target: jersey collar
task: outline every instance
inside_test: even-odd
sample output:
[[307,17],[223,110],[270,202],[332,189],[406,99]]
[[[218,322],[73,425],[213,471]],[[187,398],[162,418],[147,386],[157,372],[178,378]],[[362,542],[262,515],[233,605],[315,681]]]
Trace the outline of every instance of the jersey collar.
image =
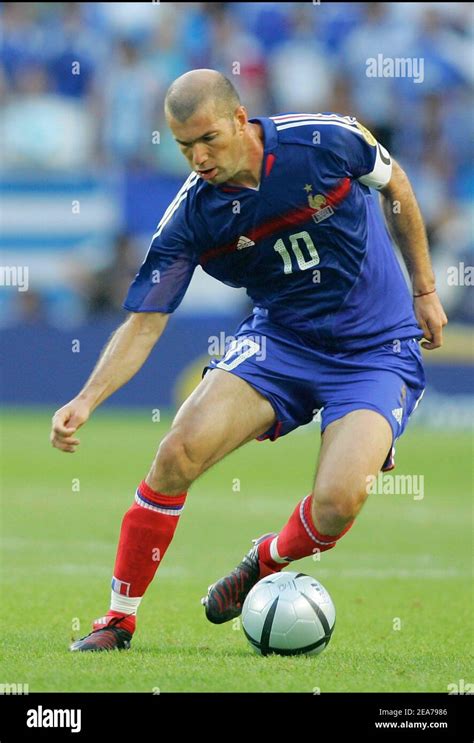
[[264,141],[264,154],[267,154],[276,149],[278,142],[278,136],[275,123],[269,117],[256,117],[249,119],[249,123],[258,123],[263,127]]
[[[257,194],[261,188],[263,183],[270,173],[275,161],[275,155],[273,151],[277,148],[278,142],[278,136],[275,123],[269,117],[256,117],[249,119],[249,123],[259,123],[263,128],[264,148],[260,187],[259,189],[253,189]],[[235,193],[243,190],[246,191],[253,190],[242,186],[236,186],[224,183],[218,186],[219,190],[228,193]]]

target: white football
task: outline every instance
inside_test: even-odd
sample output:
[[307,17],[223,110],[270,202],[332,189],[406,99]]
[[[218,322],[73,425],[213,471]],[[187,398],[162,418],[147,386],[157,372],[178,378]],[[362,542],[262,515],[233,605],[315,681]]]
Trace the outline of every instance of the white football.
[[335,607],[327,590],[313,577],[302,573],[282,571],[263,578],[253,587],[247,596],[242,609],[242,625],[246,636],[252,648],[261,655],[267,655],[273,653],[281,655],[319,654],[327,647],[334,629],[336,614]]

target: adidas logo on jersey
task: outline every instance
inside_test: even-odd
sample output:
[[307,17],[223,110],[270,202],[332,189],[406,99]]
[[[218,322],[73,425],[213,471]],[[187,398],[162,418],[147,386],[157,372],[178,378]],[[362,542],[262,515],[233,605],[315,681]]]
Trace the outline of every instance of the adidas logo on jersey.
[[398,423],[401,425],[403,414],[403,408],[392,409],[392,414]]
[[239,250],[250,247],[254,245],[256,243],[245,236],[240,236],[240,237],[237,244],[237,250]]

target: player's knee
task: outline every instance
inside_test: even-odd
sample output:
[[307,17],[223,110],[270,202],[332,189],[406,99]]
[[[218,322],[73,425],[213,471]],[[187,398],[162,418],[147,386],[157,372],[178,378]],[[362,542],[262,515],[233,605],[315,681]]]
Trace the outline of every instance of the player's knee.
[[336,483],[331,483],[326,485],[322,484],[318,487],[313,495],[312,502],[312,515],[316,528],[320,527],[322,533],[335,533],[339,530],[342,530],[347,524],[355,519],[361,509],[366,497],[365,492],[361,489],[350,487],[345,487]]
[[193,458],[192,448],[181,433],[175,432],[170,432],[163,440],[160,445],[157,454],[154,465],[154,469],[161,479],[167,479],[171,481],[182,483],[186,486],[194,481],[201,471],[202,467],[200,462]]

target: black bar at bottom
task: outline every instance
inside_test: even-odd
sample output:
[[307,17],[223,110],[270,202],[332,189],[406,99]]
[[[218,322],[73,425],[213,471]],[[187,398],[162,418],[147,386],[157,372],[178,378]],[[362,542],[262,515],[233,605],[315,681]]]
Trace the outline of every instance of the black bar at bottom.
[[0,696],[0,743],[22,743],[26,741],[119,741],[132,734],[135,742],[145,738],[163,740],[165,735],[182,735],[184,731],[195,739],[203,737],[219,742],[235,735],[244,743],[258,733],[275,733],[280,740],[290,734],[293,741],[308,739],[320,743],[323,735],[345,741],[397,739],[453,741],[473,741],[472,700],[468,695],[452,695],[437,693],[358,693],[328,693],[324,694],[280,693],[164,693],[158,694],[130,693],[36,693]]

